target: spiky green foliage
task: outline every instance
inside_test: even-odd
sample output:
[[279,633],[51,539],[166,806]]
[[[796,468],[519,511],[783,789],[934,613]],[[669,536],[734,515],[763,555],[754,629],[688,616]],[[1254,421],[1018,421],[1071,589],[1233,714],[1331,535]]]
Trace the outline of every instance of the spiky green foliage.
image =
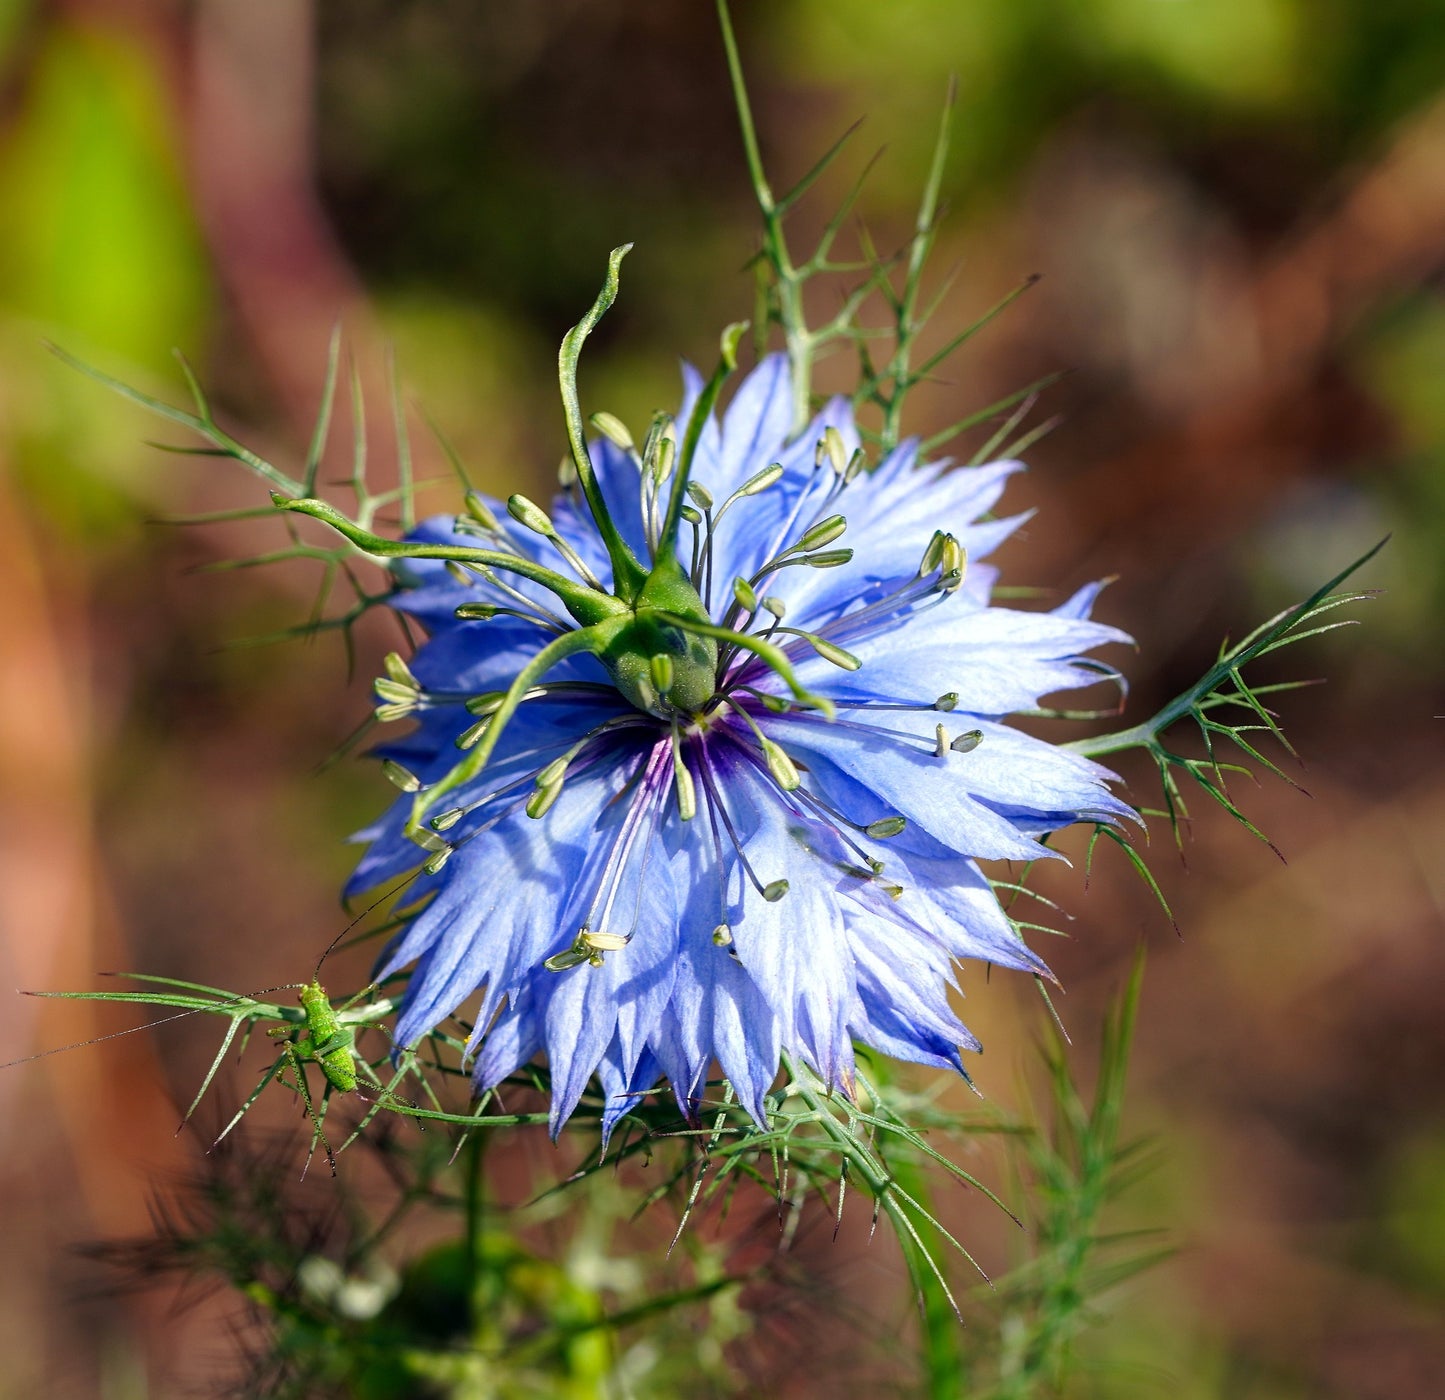
[[[260,645],[307,637],[326,630],[342,634],[349,665],[354,662],[353,630],[359,619],[393,592],[390,579],[369,588],[365,566],[376,560],[351,540],[333,535],[322,544],[303,539],[296,518],[272,504],[173,519],[174,524],[213,524],[283,515],[288,543],[276,549],[207,566],[214,572],[307,562],[320,564],[321,575],[309,617],[304,622],[267,635],[244,639],[241,645]],[[314,498],[331,431],[341,367],[340,327],[331,336],[321,399],[300,475],[293,476],[238,440],[219,424],[211,403],[185,357],[176,355],[195,405],[195,412],[173,406],[89,365],[57,346],[48,347],[60,360],[138,406],[196,434],[206,445],[201,447],[156,443],[158,448],[175,454],[233,460],[264,482],[271,491],[289,499]],[[339,484],[354,503],[347,515],[359,531],[370,533],[382,512],[395,508],[403,533],[414,524],[416,484],[413,478],[411,451],[395,363],[390,372],[394,426],[397,486],[374,492],[369,483],[365,401],[355,365],[349,371],[352,441],[349,475]],[[339,611],[328,611],[339,582],[352,594],[349,604]]]
[[[920,1300],[940,1295],[955,1314],[959,1308],[947,1277],[945,1253],[953,1252],[976,1270],[974,1257],[939,1221],[926,1202],[924,1180],[932,1172],[977,1191],[1007,1211],[996,1194],[927,1139],[929,1132],[960,1129],[958,1117],[937,1111],[929,1097],[859,1075],[851,1091],[824,1084],[803,1065],[786,1059],[784,1078],[767,1099],[767,1127],[754,1124],[723,1080],[711,1084],[693,1125],[682,1119],[667,1092],[640,1097],[620,1121],[607,1151],[598,1146],[597,1128],[609,1104],[595,1091],[585,1095],[568,1128],[591,1146],[578,1168],[556,1189],[563,1190],[628,1161],[663,1158],[664,1173],[642,1205],[668,1197],[679,1205],[679,1237],[699,1208],[726,1207],[740,1187],[758,1184],[774,1196],[790,1231],[811,1198],[840,1219],[850,1189],[868,1201],[875,1225],[881,1217],[893,1227]],[[293,1049],[307,1022],[304,1009],[251,994],[143,974],[126,974],[145,985],[143,990],[47,993],[64,999],[118,1002],[217,1017],[228,1023],[221,1044],[183,1121],[190,1122],[232,1048],[242,1054],[257,1028],[291,1038],[263,1070],[257,1082],[211,1145],[222,1143],[272,1085],[298,1095],[313,1130],[307,1164],[318,1145],[337,1156],[353,1146],[380,1113],[455,1130],[459,1147],[487,1129],[547,1126],[550,1085],[546,1066],[529,1065],[462,1111],[446,1105],[470,1084],[464,1054],[472,1026],[460,1020],[438,1028],[413,1047],[394,1047],[382,1024],[395,1011],[392,999],[373,986],[335,1004],[337,1021],[357,1036],[353,1058],[359,1084],[353,1094],[339,1092],[313,1056]],[[328,1116],[348,1097],[356,1107],[354,1126],[333,1147],[325,1132]],[[502,1105],[517,1101],[539,1104],[535,1110],[506,1111]],[[993,1124],[980,1122],[977,1131],[994,1132]]]
[[1147,1140],[1121,1138],[1121,1121],[1144,966],[1142,952],[1122,993],[1104,1020],[1093,1100],[1088,1102],[1076,1085],[1062,1038],[1051,1027],[1044,1050],[1049,1092],[1048,1111],[1019,1121],[1015,1136],[1030,1217],[1023,1263],[998,1283],[996,1308],[1002,1316],[992,1381],[981,1385],[977,1374],[967,1393],[1002,1400],[1057,1394],[1070,1366],[1073,1341],[1096,1317],[1095,1301],[1123,1282],[1158,1263],[1172,1252],[1156,1230],[1111,1231],[1107,1209],[1157,1164],[1157,1154]]
[[[1177,844],[1182,844],[1183,826],[1190,816],[1181,779],[1188,780],[1260,841],[1273,845],[1235,802],[1229,791],[1229,776],[1255,778],[1254,765],[1290,782],[1287,774],[1259,748],[1259,735],[1275,740],[1290,757],[1295,755],[1267,698],[1313,684],[1309,679],[1259,684],[1245,676],[1246,668],[1274,652],[1352,623],[1354,619],[1320,620],[1338,608],[1370,598],[1370,592],[1335,592],[1374,557],[1385,544],[1383,540],[1300,603],[1268,619],[1234,645],[1222,644],[1218,659],[1199,680],[1142,723],[1120,731],[1075,742],[1068,747],[1095,759],[1137,748],[1147,752],[1157,769],[1165,804],[1161,811],[1140,810],[1167,818]],[[1192,724],[1202,741],[1203,757],[1192,757],[1176,749],[1170,733],[1180,723]],[[1140,859],[1134,859],[1135,867],[1153,883]],[[1120,842],[1117,832],[1100,830],[1093,840],[1104,834]]]
[[[859,256],[852,260],[835,257],[837,242],[855,209],[873,161],[866,163],[826,222],[811,252],[802,257],[789,242],[787,218],[848,147],[860,124],[853,125],[786,193],[776,195],[766,172],[726,0],[716,1],[751,186],[762,221],[761,249],[754,261],[759,285],[754,326],[762,348],[770,331],[777,330],[793,368],[793,428],[800,431],[812,415],[814,368],[821,356],[850,347],[859,359],[858,383],[851,396],[856,410],[873,410],[860,419],[860,431],[886,453],[902,438],[904,408],[911,392],[1038,280],[1031,277],[938,348],[919,358],[919,338],[951,287],[951,278],[938,288],[925,292],[925,272],[937,238],[957,87],[949,85],[929,169],[910,237],[895,253],[880,253],[863,227],[858,228]],[[1054,425],[1050,422],[1019,432],[1040,391],[1060,376],[1051,374],[967,415],[923,442],[925,453],[971,429],[1006,416],[970,459],[975,463],[1020,452]],[[834,312],[824,322],[810,322],[805,289],[818,278],[843,279]]]

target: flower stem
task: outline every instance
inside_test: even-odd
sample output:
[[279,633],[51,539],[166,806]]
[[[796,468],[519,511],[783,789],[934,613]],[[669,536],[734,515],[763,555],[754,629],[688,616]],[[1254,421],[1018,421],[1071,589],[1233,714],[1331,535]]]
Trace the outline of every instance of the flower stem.
[[750,179],[764,223],[764,253],[776,276],[777,313],[791,367],[793,411],[790,435],[801,433],[811,418],[812,365],[817,343],[807,324],[802,293],[803,277],[792,262],[783,229],[783,212],[774,196],[764,170],[738,49],[726,0],[717,0],[717,11]]

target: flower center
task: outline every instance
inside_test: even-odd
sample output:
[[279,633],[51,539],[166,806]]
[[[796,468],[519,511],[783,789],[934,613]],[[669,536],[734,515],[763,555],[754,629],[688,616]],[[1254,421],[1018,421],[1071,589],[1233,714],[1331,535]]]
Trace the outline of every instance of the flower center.
[[698,713],[715,694],[718,659],[717,640],[679,625],[684,622],[707,625],[711,622],[696,589],[675,560],[664,559],[655,567],[640,592],[631,619],[597,656],[622,695],[639,709],[662,718]]

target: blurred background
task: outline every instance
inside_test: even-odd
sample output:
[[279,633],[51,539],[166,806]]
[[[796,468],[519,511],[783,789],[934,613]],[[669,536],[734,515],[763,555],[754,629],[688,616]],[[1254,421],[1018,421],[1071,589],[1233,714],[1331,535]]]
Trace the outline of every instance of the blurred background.
[[[1282,706],[1305,766],[1236,795],[1287,861],[1202,804],[1182,862],[1159,830],[1150,856],[1179,921],[1179,937],[1118,857],[1049,881],[1077,917],[1050,956],[1085,1083],[1101,1014],[1141,941],[1150,949],[1126,1127],[1158,1138],[1163,1166],[1119,1206],[1122,1222],[1166,1228],[1176,1256],[1102,1300],[1081,1393],[1232,1397],[1434,1397],[1445,1369],[1445,780],[1440,762],[1445,669],[1445,5],[1417,0],[738,0],[736,18],[769,169],[785,188],[857,117],[852,170],[886,144],[858,207],[883,249],[906,238],[949,74],[961,92],[937,275],[959,269],[931,333],[939,342],[1032,273],[1043,280],[913,401],[913,429],[927,433],[1049,371],[1067,370],[1040,409],[1063,417],[1005,503],[1039,512],[1000,557],[1007,581],[1060,597],[1085,579],[1115,574],[1100,613],[1138,638],[1128,715],[1139,720],[1205,669],[1219,642],[1307,593],[1388,533],[1355,627],[1307,644],[1267,677],[1328,676]],[[192,359],[229,427],[284,462],[302,455],[338,318],[374,401],[373,460],[387,474],[384,347],[394,344],[407,388],[491,491],[545,493],[564,444],[552,387],[557,340],[594,296],[608,248],[636,239],[620,299],[584,364],[583,399],[638,423],[676,398],[678,356],[709,361],[721,325],[751,313],[755,224],[711,6],[692,0],[550,0],[517,6],[460,1],[0,0],[0,593],[9,608],[0,641],[0,1061],[137,1023],[7,990],[93,986],[96,972],[132,967],[244,989],[295,980],[341,925],[335,894],[353,855],[342,839],[387,800],[368,764],[312,770],[368,711],[366,679],[396,638],[375,618],[350,685],[340,644],[228,647],[303,617],[314,581],[304,571],[203,573],[272,539],[248,526],[178,530],[156,517],[254,504],[256,490],[229,464],[161,455],[143,441],[181,439],[45,354],[46,339],[175,403],[185,397],[172,346]],[[215,1041],[187,1023],[0,1073],[1,1396],[181,1395],[227,1370],[236,1304],[222,1297],[179,1315],[174,1299],[120,1289],[73,1246],[145,1231],[151,1191],[195,1166],[201,1137],[170,1134]],[[1039,1013],[1030,985],[974,975],[966,1013],[988,1046],[976,1079],[994,1101],[1012,1103],[1035,1055]],[[898,1271],[830,1250],[826,1229],[804,1243],[830,1288],[878,1318],[907,1312]],[[781,1394],[797,1341],[785,1320],[756,1320],[750,1365]],[[803,244],[846,192],[847,168],[796,216]],[[986,1263],[1007,1262],[1002,1235],[963,1211]],[[447,469],[414,413],[422,476]],[[1126,763],[1136,801],[1155,802],[1148,771]],[[821,369],[825,389],[849,382],[842,357]]]

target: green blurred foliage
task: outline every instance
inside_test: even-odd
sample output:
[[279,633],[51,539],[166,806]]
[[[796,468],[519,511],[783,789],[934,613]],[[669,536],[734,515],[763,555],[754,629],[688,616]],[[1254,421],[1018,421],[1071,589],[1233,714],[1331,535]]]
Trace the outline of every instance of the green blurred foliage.
[[195,343],[202,330],[208,298],[204,255],[179,165],[177,116],[160,89],[157,55],[133,39],[97,28],[55,25],[41,37],[29,71],[24,111],[0,137],[0,203],[6,210],[6,233],[0,242],[0,371],[4,377],[4,426],[18,465],[38,504],[65,530],[101,534],[124,523],[132,512],[115,493],[141,458],[133,443],[133,415],[39,353],[44,336],[62,340],[73,350],[107,356],[148,374],[164,368],[174,345]]
[[1445,303],[1429,293],[1408,300],[1360,345],[1361,374],[1391,418],[1398,442],[1388,462],[1376,462],[1365,480],[1371,495],[1379,500],[1398,539],[1397,580],[1384,610],[1400,643],[1423,636],[1445,636],[1445,485]]
[[1387,1267],[1411,1287],[1436,1300],[1445,1300],[1445,1138],[1438,1134],[1422,1134],[1401,1144],[1385,1167],[1382,1253]]
[[778,70],[851,92],[858,110],[909,111],[903,159],[887,178],[903,178],[926,160],[927,113],[950,74],[960,77],[962,113],[953,184],[975,199],[1026,168],[1028,157],[1062,119],[1093,102],[1111,104],[1125,121],[1181,147],[1202,149],[1232,129],[1270,131],[1316,168],[1356,153],[1390,123],[1437,92],[1445,65],[1445,10],[1437,0],[1023,0],[984,0],[958,5],[906,0],[883,6],[864,0],[795,0],[770,9],[770,52]]

